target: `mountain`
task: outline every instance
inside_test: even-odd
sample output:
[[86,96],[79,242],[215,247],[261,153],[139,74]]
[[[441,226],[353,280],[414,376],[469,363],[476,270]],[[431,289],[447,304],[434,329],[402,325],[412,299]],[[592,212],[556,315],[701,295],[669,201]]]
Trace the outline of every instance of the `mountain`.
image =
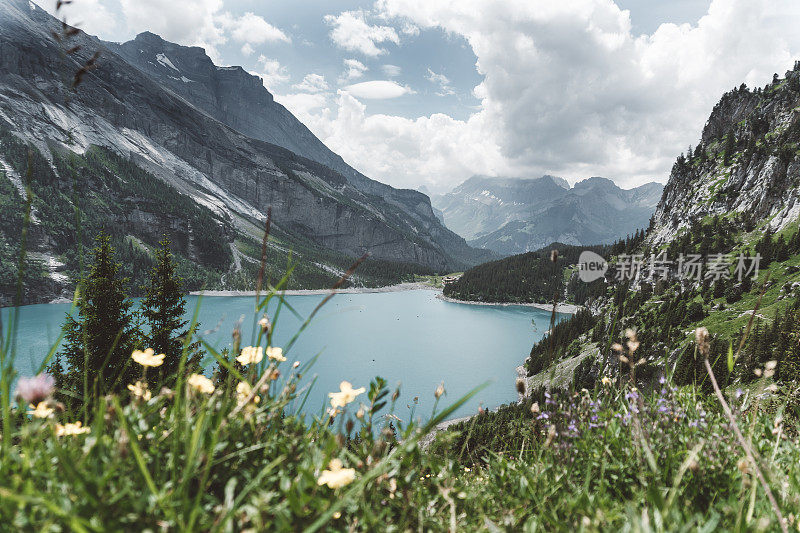
[[650,241],[656,245],[670,241],[687,229],[692,222],[714,215],[729,217],[739,213],[745,220],[745,229],[749,231],[758,226],[780,232],[795,222],[800,213],[800,61],[782,79],[777,77],[765,87],[752,90],[743,85],[725,94],[714,108],[703,130],[701,141],[691,153],[681,155],[674,164],[663,197],[655,212]]
[[650,183],[628,190],[621,189],[611,180],[595,177],[577,183],[572,189],[565,180],[551,176],[534,179],[494,178],[476,175],[458,186],[450,193],[434,198],[435,208],[441,209],[447,226],[467,238],[471,245],[493,250],[506,255],[536,250],[555,241],[575,245],[606,244],[646,228],[662,193],[663,186],[657,183]]
[[[52,227],[66,223],[48,209],[46,198],[62,201],[71,213],[75,190],[81,189],[80,199],[103,207],[86,213],[85,222],[114,231],[118,242],[135,242],[143,252],[153,249],[155,234],[164,230],[176,244],[175,253],[207,271],[207,284],[218,286],[256,267],[267,208],[272,207],[273,236],[270,251],[294,250],[306,259],[310,284],[326,284],[353,259],[369,251],[372,263],[380,262],[392,271],[409,270],[389,265],[417,265],[420,270],[442,271],[459,269],[492,256],[473,249],[437,220],[427,196],[416,191],[398,190],[360,175],[326,147],[270,95],[259,79],[236,67],[216,67],[201,49],[174,45],[148,32],[125,44],[105,43],[80,31],[61,45],[53,36],[64,31],[60,22],[27,0],[3,0],[0,4],[0,128],[8,134],[0,148],[0,174],[18,185],[30,168],[16,144],[28,145],[48,179],[36,176],[38,189],[34,189],[35,251],[47,265],[62,264],[67,278],[75,260],[67,254],[76,237],[61,234]],[[220,240],[220,264],[205,264],[197,251],[196,238],[204,238],[210,223],[217,228],[207,238]],[[74,92],[70,87],[71,79],[97,51],[101,56]],[[184,205],[187,212],[166,211],[165,205]],[[146,190],[130,180],[147,182]],[[134,193],[146,194],[138,203]]]
[[[763,87],[749,89],[744,85],[725,94],[710,114],[698,145],[677,157],[647,232],[637,232],[633,238],[594,249],[610,263],[604,277],[587,283],[580,280],[575,263],[582,250],[558,243],[548,246],[559,250],[559,263],[553,266],[546,251],[524,254],[474,267],[445,288],[445,294],[464,299],[520,302],[545,300],[550,293],[560,293],[559,300],[586,305],[587,309],[552,329],[552,334],[534,346],[525,364],[532,386],[544,385],[550,388],[591,389],[601,382],[634,379],[644,391],[663,376],[676,386],[695,384],[704,392],[713,393],[703,357],[693,357],[697,329],[709,362],[721,389],[748,388],[771,365],[776,383],[793,391],[800,376],[800,348],[797,343],[800,310],[800,61],[792,70]],[[643,268],[632,280],[619,277],[623,256],[641,255]],[[680,271],[681,258],[699,255],[699,270]],[[662,256],[667,272],[651,269],[651,257]],[[625,358],[608,347],[618,342]],[[608,183],[596,183],[608,191],[614,191]],[[736,356],[728,356],[731,345]]]

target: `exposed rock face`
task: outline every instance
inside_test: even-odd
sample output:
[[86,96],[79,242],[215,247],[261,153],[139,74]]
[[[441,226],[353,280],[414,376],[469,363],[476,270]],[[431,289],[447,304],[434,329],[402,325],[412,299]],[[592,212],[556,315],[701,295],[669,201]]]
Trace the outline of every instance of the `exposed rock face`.
[[779,230],[796,220],[800,214],[800,101],[800,63],[782,79],[777,78],[763,89],[750,90],[742,86],[724,95],[715,107],[704,128],[700,144],[689,154],[682,154],[674,165],[662,199],[655,212],[653,228],[648,237],[656,245],[669,241],[693,220],[715,215],[727,216],[733,213],[743,213],[747,230],[768,226],[773,230]]
[[[0,121],[47,153],[55,146],[81,153],[92,145],[104,146],[136,161],[138,165],[218,213],[259,223],[270,205],[277,228],[354,257],[367,252],[380,259],[416,263],[439,270],[455,269],[482,259],[463,240],[442,226],[434,215],[427,197],[419,192],[397,190],[361,176],[330,151],[269,94],[257,78],[238,68],[217,68],[200,49],[176,46],[148,33],[125,45],[107,44],[80,32],[69,44],[82,46],[75,55],[65,55],[50,33],[62,29],[59,22],[26,0],[4,0],[0,7]],[[102,53],[96,69],[87,74],[76,92],[68,89],[72,76],[97,49]]]
[[503,179],[476,176],[468,180],[446,195],[435,198],[436,207],[442,209],[446,224],[467,238],[472,245],[487,248],[505,254],[515,254],[539,249],[553,242],[580,245],[609,243],[647,227],[651,216],[661,196],[663,187],[657,183],[651,183],[629,190],[620,189],[611,180],[596,177],[579,182],[572,189],[564,179],[546,176],[536,179]]

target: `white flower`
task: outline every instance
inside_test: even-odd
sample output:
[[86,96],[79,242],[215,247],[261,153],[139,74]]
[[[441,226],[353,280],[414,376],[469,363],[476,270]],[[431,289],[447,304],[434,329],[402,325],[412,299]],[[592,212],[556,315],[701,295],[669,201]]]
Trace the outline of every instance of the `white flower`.
[[151,392],[148,388],[147,383],[138,380],[135,384],[128,384],[127,387],[134,397],[143,399],[145,401],[149,401],[151,398]]
[[[246,382],[242,381],[237,384],[236,393],[237,391],[237,405],[241,407],[247,402],[250,397],[252,393],[252,388],[250,384]],[[259,403],[260,399],[257,395],[252,398],[252,403]]]
[[331,405],[334,409],[337,408],[344,407],[351,402],[360,394],[364,393],[366,389],[362,387],[358,389],[353,389],[351,383],[343,380],[340,384],[340,391],[329,393],[329,397],[331,398]]
[[287,357],[283,356],[283,352],[282,348],[278,347],[267,347],[266,354],[269,359],[281,362],[285,362]]
[[36,406],[30,405],[31,410],[27,413],[37,418],[41,418],[43,419],[53,417],[54,409],[48,406],[47,402],[39,402]]
[[260,362],[263,358],[263,347],[259,346],[255,347],[249,346],[242,349],[241,353],[236,359],[239,363],[243,365],[256,364]]
[[134,350],[132,353],[132,357],[135,362],[145,367],[157,367],[162,365],[166,354],[161,354],[155,355],[153,348],[148,348],[144,351]]
[[83,427],[81,421],[78,421],[74,423],[67,423],[63,425],[59,424],[56,424],[56,434],[58,437],[65,436],[72,436],[91,432],[89,427]]
[[202,375],[198,374],[192,374],[187,380],[188,385],[200,392],[207,394],[211,394],[214,392],[215,388],[212,381],[208,378]]
[[322,471],[317,481],[318,485],[326,485],[331,488],[334,489],[340,488],[349,484],[355,479],[355,470],[351,468],[343,468],[343,463],[337,458],[333,458],[329,464],[329,469]]

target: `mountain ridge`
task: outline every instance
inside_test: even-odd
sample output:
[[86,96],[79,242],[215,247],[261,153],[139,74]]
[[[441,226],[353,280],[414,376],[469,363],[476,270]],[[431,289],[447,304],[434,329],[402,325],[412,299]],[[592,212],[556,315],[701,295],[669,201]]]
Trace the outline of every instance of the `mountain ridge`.
[[446,224],[467,239],[470,244],[509,255],[537,250],[553,242],[581,245],[609,244],[648,226],[650,217],[661,197],[663,186],[655,181],[630,189],[621,189],[609,178],[593,177],[579,181],[572,187],[562,178],[545,175],[539,178],[495,178],[483,176],[473,176],[445,195],[434,197],[434,207],[441,210]]
[[[352,180],[333,169],[263,140],[252,138],[217,120],[116,53],[99,39],[78,31],[68,45],[81,47],[69,55],[51,36],[63,30],[60,22],[28,1],[5,0],[0,7],[0,119],[15,136],[29,143],[53,164],[55,151],[83,155],[94,146],[107,147],[168,184],[176,194],[183,194],[215,213],[219,224],[235,227],[230,246],[242,239],[259,241],[268,206],[273,210],[273,230],[285,240],[284,248],[307,243],[327,255],[326,249],[355,258],[369,251],[376,260],[419,264],[423,269],[454,270],[477,262],[488,254],[469,248],[464,240],[440,225],[425,194],[414,191],[400,191],[366,178]],[[69,89],[69,80],[98,50],[102,52],[95,69],[87,73],[76,92]],[[51,235],[39,241],[37,252],[55,258]],[[234,73],[241,81],[252,84],[255,78],[241,70],[214,67],[214,71]],[[53,187],[63,189],[69,185],[56,172]],[[158,64],[170,69],[167,55]],[[268,92],[254,87],[266,100]],[[200,49],[188,49],[199,57]]]

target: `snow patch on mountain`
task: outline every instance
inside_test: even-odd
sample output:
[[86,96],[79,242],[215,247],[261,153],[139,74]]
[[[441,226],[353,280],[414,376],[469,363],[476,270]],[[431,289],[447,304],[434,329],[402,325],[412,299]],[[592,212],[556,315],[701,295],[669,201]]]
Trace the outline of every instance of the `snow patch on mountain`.
[[171,68],[177,72],[181,72],[179,70],[172,62],[164,53],[158,53],[156,56],[156,60],[162,65],[167,68]]

